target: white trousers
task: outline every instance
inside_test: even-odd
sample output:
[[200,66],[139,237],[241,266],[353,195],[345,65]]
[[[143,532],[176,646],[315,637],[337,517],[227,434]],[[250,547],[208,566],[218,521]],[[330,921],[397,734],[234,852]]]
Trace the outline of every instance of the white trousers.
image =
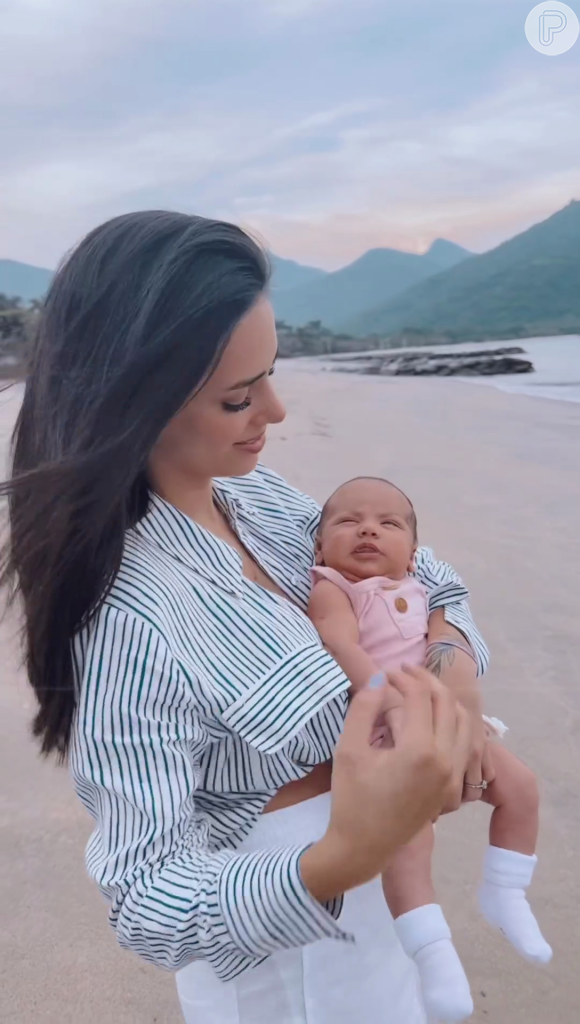
[[[419,994],[415,967],[401,950],[383,894],[379,878],[371,883],[346,894],[340,922],[342,928],[355,936],[355,944],[328,939],[322,939],[306,947],[278,952],[258,966],[229,982],[221,982],[206,962],[196,961],[177,972],[177,988],[186,1024],[360,1024],[426,1024]],[[330,795],[325,794],[294,806],[262,815],[253,831],[239,849],[247,851],[304,844],[315,841],[323,835],[329,819]]]

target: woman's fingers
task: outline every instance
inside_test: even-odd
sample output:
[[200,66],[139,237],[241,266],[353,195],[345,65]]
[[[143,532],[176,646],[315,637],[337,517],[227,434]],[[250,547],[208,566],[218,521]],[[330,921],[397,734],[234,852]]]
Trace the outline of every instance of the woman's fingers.
[[451,752],[452,769],[445,806],[446,811],[456,810],[460,807],[464,793],[464,781],[471,750],[471,723],[467,711],[460,705],[456,703],[456,719],[455,738]]
[[419,736],[433,735],[433,703],[432,699],[434,678],[427,672],[406,668],[400,671],[389,673],[388,680],[391,687],[400,695],[401,701],[400,724],[400,736],[402,740],[405,736],[412,738]]
[[427,670],[423,668],[405,666],[403,671],[389,675],[389,681],[403,696],[404,706],[411,721],[422,734],[428,732],[433,735],[437,747],[442,751],[451,751],[455,745],[458,725],[457,720],[457,702],[448,689]]
[[485,763],[487,758],[486,754],[487,744],[482,720],[476,719],[472,732],[472,747],[467,766],[464,782],[465,786],[463,797],[463,802],[473,802],[481,799],[484,790],[480,788],[482,781],[486,779]]
[[342,751],[346,752],[350,750],[359,751],[370,744],[374,729],[378,718],[385,710],[386,677],[373,677],[373,684],[357,692],[353,698],[346,716],[340,743]]
[[456,760],[464,759],[466,765],[471,741],[470,723],[468,715],[458,703],[451,691],[426,669],[418,667],[405,667],[404,672],[396,674],[400,681],[396,684],[399,689],[402,685],[409,691],[414,691],[419,699],[423,724],[427,724],[429,720],[428,699],[430,703],[431,724],[437,745],[442,751],[454,751]]
[[461,770],[464,776],[471,752],[472,734],[470,715],[464,707],[456,702],[456,726],[454,748],[455,761]]
[[458,703],[450,691],[425,669],[410,667],[389,677],[391,682],[403,695],[407,729],[403,727],[396,741],[401,743],[401,737],[412,743],[431,741],[440,761],[441,767],[447,766],[449,773],[449,781],[444,801],[445,811],[455,809],[460,805],[463,792],[463,782],[471,747],[471,724],[468,714]]
[[482,778],[490,784],[495,780],[495,769],[493,765],[493,761],[488,743],[486,743],[484,747],[482,759]]
[[[429,672],[414,669],[389,675],[390,687],[399,700],[400,728],[396,729],[394,746],[389,749],[370,746],[374,728],[385,712],[385,705],[389,698],[389,687],[382,679],[360,691],[353,698],[334,757],[331,818],[328,830],[317,850],[327,859],[309,891],[320,892],[320,877],[323,881],[334,870],[331,894],[355,887],[374,877],[396,849],[408,842],[421,827],[438,816],[450,792],[455,760],[464,769],[469,742],[467,725],[453,698]],[[304,855],[307,873],[312,859],[317,852]]]

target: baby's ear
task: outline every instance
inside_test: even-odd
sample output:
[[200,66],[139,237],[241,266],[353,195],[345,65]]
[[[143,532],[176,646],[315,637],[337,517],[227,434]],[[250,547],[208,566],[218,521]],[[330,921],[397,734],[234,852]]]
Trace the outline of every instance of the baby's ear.
[[415,546],[412,552],[408,567],[407,572],[411,574],[415,574],[416,570],[416,557],[417,546]]
[[317,536],[315,540],[315,565],[320,566],[324,566],[323,560],[321,546],[319,537]]

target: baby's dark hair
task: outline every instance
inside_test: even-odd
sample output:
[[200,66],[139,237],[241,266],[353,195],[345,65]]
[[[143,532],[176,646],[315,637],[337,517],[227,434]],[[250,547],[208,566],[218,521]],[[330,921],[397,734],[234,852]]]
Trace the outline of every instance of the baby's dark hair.
[[330,496],[327,500],[322,509],[318,531],[319,536],[323,527],[326,516],[333,500],[336,495],[341,489],[349,484],[360,481],[371,480],[386,484],[401,494],[405,499],[409,506],[409,511],[406,517],[408,523],[413,533],[413,539],[416,543],[418,539],[418,528],[417,517],[412,503],[407,494],[390,480],[373,476],[359,476],[346,481],[337,488]]

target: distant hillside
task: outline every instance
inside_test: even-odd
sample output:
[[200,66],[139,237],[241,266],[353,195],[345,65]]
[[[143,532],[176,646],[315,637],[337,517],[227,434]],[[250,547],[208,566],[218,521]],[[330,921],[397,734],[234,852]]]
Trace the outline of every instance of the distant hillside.
[[0,293],[5,295],[16,296],[26,301],[43,298],[47,291],[54,271],[6,259],[0,259]]
[[282,291],[300,287],[325,277],[328,272],[322,269],[301,264],[293,260],[286,259],[270,254],[272,269],[271,287],[273,291]]
[[447,269],[460,263],[473,254],[461,246],[447,240],[439,238],[434,241],[425,255],[433,262],[435,262],[440,270]]
[[468,257],[469,252],[445,240],[436,240],[426,254],[420,255],[384,248],[371,250],[349,265],[314,281],[288,291],[272,294],[277,318],[296,326],[319,320],[329,329],[341,329],[348,322],[413,285]]
[[410,288],[390,301],[351,319],[344,328],[359,336],[374,333],[384,335],[407,329],[434,331],[450,331],[470,338],[523,336],[532,334],[575,333],[580,330],[580,201],[573,202],[546,220],[488,252],[465,261]]

